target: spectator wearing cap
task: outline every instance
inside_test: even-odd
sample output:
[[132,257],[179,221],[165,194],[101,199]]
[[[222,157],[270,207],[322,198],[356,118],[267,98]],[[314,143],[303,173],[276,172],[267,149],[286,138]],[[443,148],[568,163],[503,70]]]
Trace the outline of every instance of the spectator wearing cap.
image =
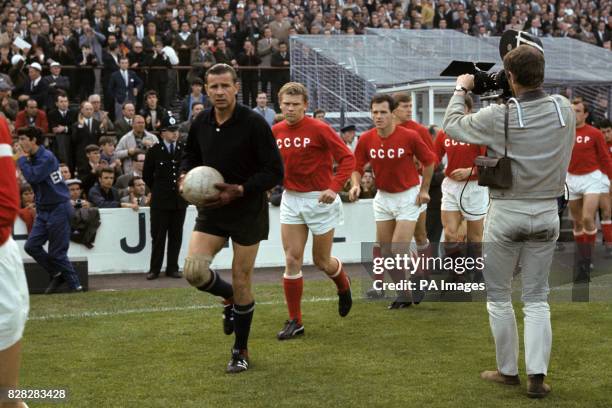
[[19,105],[17,101],[11,97],[11,92],[13,88],[12,84],[10,84],[8,80],[3,77],[0,77],[0,112],[4,114],[7,118],[13,121],[15,120],[19,109]]
[[44,133],[48,133],[48,124],[47,117],[45,113],[42,109],[39,109],[39,105],[35,99],[28,99],[26,103],[26,108],[18,113],[15,120],[15,127],[16,129],[24,127],[35,127],[39,129]]
[[83,197],[82,182],[78,179],[69,179],[65,181],[70,194],[70,200],[72,205],[74,209],[83,208],[90,208],[91,204]]
[[257,106],[253,110],[264,118],[271,128],[274,123],[276,112],[272,109],[268,107],[268,103],[267,96],[265,92],[260,92],[257,96]]
[[143,172],[143,178],[151,191],[151,223],[152,251],[149,271],[145,277],[149,280],[155,279],[160,275],[166,244],[166,237],[168,240],[166,276],[180,278],[178,259],[182,241],[182,234],[187,204],[178,193],[177,181],[180,175],[179,169],[181,156],[184,146],[178,139],[178,121],[172,116],[167,116],[162,124],[161,129],[162,142],[150,148],[146,155]]
[[45,108],[48,87],[46,83],[43,81],[41,76],[42,68],[40,64],[36,62],[33,63],[28,66],[28,79],[19,91],[18,101],[22,102],[29,99],[35,99],[41,109]]
[[356,133],[356,129],[355,125],[347,125],[342,127],[340,131],[340,135],[344,143],[354,152],[357,142]]
[[191,84],[191,93],[185,97],[181,105],[181,118],[185,121],[191,120],[192,112],[192,108],[195,103],[200,103],[205,105],[207,100],[205,95],[202,93],[204,85],[203,80],[199,78],[195,78]]
[[70,82],[68,77],[61,74],[61,66],[58,62],[54,61],[50,63],[50,75],[43,77],[43,81],[46,85],[48,91],[46,103],[45,107],[49,108],[53,107],[59,90],[63,91],[67,94],[70,89]]

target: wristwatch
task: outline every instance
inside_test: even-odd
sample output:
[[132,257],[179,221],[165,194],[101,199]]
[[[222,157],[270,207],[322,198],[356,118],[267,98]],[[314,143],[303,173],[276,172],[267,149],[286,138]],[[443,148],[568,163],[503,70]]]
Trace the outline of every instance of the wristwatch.
[[468,90],[466,88],[461,86],[457,85],[454,90],[455,92],[462,91],[463,91],[466,96],[468,92]]

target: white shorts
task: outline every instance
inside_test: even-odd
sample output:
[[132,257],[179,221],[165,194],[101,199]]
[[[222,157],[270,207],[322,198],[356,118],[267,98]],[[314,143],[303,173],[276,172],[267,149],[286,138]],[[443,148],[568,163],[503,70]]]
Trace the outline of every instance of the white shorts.
[[600,194],[608,194],[610,191],[610,180],[608,177],[608,175],[601,172],[601,180],[602,184]]
[[[420,213],[426,212],[427,208],[427,203],[425,203],[420,205],[419,212]],[[419,183],[418,187],[420,191],[420,188],[422,183],[423,177],[422,175],[419,175]]]
[[[456,181],[448,177],[444,177],[441,188],[442,192],[441,211],[460,211],[464,219],[471,221],[479,220],[485,217],[489,201],[488,192],[488,187],[479,186],[477,180],[471,180],[465,186],[465,181]],[[483,214],[481,215],[472,215],[474,214]]]
[[568,172],[566,179],[569,191],[569,200],[574,200],[581,199],[584,194],[600,194],[603,190],[607,191],[603,179],[605,176],[599,169],[590,173],[582,175],[575,175]]
[[391,193],[380,190],[376,193],[373,203],[375,221],[387,221],[392,220],[401,221],[417,221],[420,213],[420,206],[415,203],[420,190],[420,186],[415,186],[403,192],[395,193]]
[[11,237],[4,244],[0,245],[0,350],[5,350],[12,346],[21,339],[27,318],[29,309],[29,299],[28,288],[23,263],[18,246]]
[[318,202],[320,192],[316,191],[310,192],[298,192],[286,190],[283,193],[280,209],[280,224],[305,224],[312,231],[313,235],[322,235],[342,224],[344,220],[341,200],[338,194],[333,203],[329,204]]

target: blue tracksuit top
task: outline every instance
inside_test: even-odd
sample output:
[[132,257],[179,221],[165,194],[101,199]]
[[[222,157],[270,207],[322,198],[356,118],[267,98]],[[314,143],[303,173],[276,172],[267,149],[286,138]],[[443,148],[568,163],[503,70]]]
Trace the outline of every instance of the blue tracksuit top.
[[35,194],[36,205],[38,209],[47,210],[51,209],[57,205],[64,203],[70,200],[70,196],[68,188],[64,181],[59,168],[59,163],[54,154],[40,145],[38,150],[32,158],[20,157],[17,162],[25,178],[31,186]]

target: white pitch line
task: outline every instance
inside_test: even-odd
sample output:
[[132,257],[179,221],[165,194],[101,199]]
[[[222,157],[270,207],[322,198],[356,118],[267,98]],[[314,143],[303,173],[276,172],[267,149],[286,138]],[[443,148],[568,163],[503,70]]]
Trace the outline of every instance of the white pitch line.
[[[79,313],[59,314],[42,315],[38,316],[34,315],[29,317],[29,321],[37,321],[56,320],[76,318],[84,318],[116,316],[133,314],[156,313],[186,311],[221,308],[221,304],[213,304],[211,305],[199,305],[175,307],[161,307],[145,308],[129,309],[110,311],[88,311]],[[337,297],[312,297],[301,301],[307,303],[325,302],[330,301],[337,300]],[[256,305],[281,305],[285,303],[284,301],[264,301],[260,302],[256,302]]]

